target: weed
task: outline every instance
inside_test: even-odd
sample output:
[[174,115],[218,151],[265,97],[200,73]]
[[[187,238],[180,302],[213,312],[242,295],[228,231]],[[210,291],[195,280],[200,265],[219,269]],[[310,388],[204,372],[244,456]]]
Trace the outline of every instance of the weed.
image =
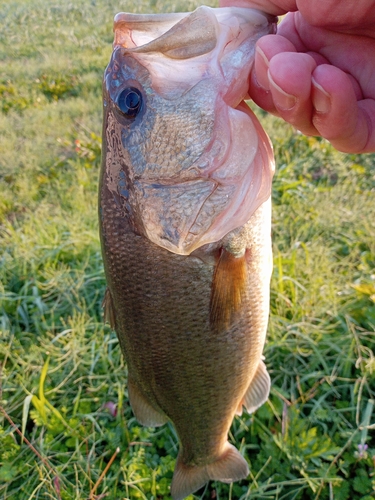
[[0,83],[0,95],[1,109],[3,113],[7,113],[10,109],[14,109],[16,111],[21,111],[26,108],[29,104],[29,99],[19,94],[15,87],[10,81],[5,81],[7,82]]
[[70,97],[79,95],[80,87],[78,79],[75,75],[64,75],[60,74],[54,75],[50,75],[42,74],[36,81],[41,92],[48,98],[56,101],[62,98]]

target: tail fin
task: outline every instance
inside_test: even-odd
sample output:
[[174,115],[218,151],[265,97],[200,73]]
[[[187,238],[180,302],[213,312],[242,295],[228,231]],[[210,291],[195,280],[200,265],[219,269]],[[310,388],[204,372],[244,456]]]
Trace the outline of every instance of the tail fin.
[[210,480],[215,480],[227,483],[246,478],[249,473],[249,469],[246,461],[235,447],[228,443],[224,451],[220,458],[214,462],[203,466],[190,466],[183,463],[180,456],[178,457],[171,487],[171,493],[173,500],[182,500],[205,485]]

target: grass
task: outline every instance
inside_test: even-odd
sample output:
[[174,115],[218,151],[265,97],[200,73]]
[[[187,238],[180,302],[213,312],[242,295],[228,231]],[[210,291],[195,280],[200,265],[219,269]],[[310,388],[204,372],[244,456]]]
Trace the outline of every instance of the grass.
[[[127,401],[126,370],[115,335],[102,321],[101,302],[105,287],[97,227],[97,185],[100,156],[101,112],[101,78],[111,52],[113,14],[122,10],[145,12],[193,9],[199,2],[84,0],[65,2],[19,0],[6,2],[1,8],[0,55],[0,148],[0,360],[1,364],[0,425],[0,498],[7,500],[55,499],[170,499],[169,487],[177,451],[177,440],[171,426],[156,430],[138,426]],[[370,500],[375,497],[375,440],[374,436],[375,372],[375,155],[342,155],[322,139],[305,137],[280,121],[259,111],[260,119],[273,140],[278,168],[273,187],[273,216],[274,271],[272,280],[271,315],[265,355],[273,383],[270,401],[252,416],[236,418],[230,434],[250,463],[250,479],[229,486],[213,483],[191,499],[247,500],[252,499]]]

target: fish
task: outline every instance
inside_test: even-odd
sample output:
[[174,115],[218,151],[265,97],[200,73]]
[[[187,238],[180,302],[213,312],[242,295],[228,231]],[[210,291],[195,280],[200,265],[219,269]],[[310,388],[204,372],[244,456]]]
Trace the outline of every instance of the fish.
[[158,427],[170,421],[179,438],[179,450],[171,486],[173,500],[181,500],[213,480],[228,483],[246,478],[249,473],[247,461],[227,437],[234,415],[241,415],[243,407],[251,414],[267,400],[270,389],[270,379],[263,356],[269,311],[269,291],[272,266],[271,235],[271,185],[274,168],[273,150],[269,139],[247,104],[249,74],[253,61],[256,40],[262,35],[275,32],[277,19],[259,11],[245,8],[210,8],[203,5],[193,12],[164,14],[117,14],[115,18],[113,52],[103,80],[103,145],[99,192],[99,226],[107,287],[103,303],[105,319],[116,332],[128,369],[127,386],[129,401],[136,419],[145,426]]

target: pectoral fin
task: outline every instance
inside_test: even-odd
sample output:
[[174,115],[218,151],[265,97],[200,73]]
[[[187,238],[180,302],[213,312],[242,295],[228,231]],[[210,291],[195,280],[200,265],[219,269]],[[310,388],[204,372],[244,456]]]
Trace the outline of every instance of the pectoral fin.
[[147,400],[141,393],[137,387],[133,382],[129,380],[128,383],[128,392],[130,404],[132,408],[134,414],[136,418],[139,423],[145,426],[152,427],[157,427],[165,424],[168,420],[166,416],[160,411],[155,409]]
[[238,257],[223,248],[215,269],[211,292],[210,315],[210,320],[211,326],[215,329],[227,328],[235,319],[236,314],[241,308],[247,285],[247,266],[245,254]]
[[266,366],[263,361],[260,361],[256,372],[245,395],[237,409],[237,414],[242,415],[242,406],[244,406],[248,412],[248,413],[252,413],[267,401],[269,395],[271,383],[270,377],[267,370]]

